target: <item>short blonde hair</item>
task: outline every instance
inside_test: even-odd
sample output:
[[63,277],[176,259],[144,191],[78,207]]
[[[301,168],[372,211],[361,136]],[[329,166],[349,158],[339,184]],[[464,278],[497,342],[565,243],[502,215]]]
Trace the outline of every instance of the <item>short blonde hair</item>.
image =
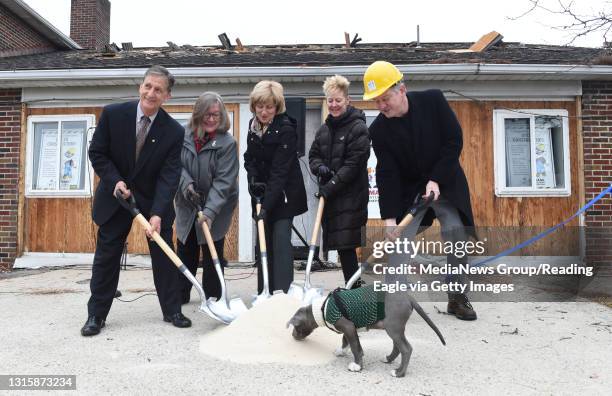
[[276,114],[284,113],[286,110],[285,102],[282,85],[276,81],[268,80],[264,80],[257,83],[250,94],[250,102],[249,103],[251,112],[255,114],[255,106],[258,104],[268,103],[272,102],[276,107]]
[[347,98],[349,95],[349,90],[350,82],[344,77],[340,75],[334,75],[326,78],[323,85],[323,89],[325,96],[329,96],[331,93],[331,91],[337,90],[343,93]]

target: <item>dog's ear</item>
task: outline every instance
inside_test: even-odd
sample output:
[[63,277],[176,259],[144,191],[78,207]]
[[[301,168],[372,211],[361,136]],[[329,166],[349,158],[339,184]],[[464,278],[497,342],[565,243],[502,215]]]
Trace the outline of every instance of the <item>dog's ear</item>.
[[299,325],[300,324],[300,320],[297,317],[299,313],[299,311],[295,314],[294,314],[292,318],[287,322],[286,327],[287,329],[291,325],[295,327]]

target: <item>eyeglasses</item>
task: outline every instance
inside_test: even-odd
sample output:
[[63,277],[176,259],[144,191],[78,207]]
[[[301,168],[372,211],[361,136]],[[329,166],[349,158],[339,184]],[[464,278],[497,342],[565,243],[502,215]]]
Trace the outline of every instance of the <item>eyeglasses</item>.
[[211,118],[214,120],[219,120],[221,116],[221,114],[217,112],[218,113],[205,113],[203,117],[206,120]]

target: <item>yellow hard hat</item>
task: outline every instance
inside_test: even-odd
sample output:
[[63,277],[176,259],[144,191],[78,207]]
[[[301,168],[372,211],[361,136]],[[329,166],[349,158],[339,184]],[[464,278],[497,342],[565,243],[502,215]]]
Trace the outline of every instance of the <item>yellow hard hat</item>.
[[384,93],[388,89],[398,82],[402,80],[403,74],[391,63],[384,61],[376,61],[369,66],[366,71],[363,78],[364,90],[363,100],[369,100],[373,99]]

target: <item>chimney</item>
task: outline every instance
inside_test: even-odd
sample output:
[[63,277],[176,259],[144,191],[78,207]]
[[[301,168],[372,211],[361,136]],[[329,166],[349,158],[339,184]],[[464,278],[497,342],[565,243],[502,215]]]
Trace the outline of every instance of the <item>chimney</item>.
[[110,42],[110,0],[71,0],[70,37],[82,47],[86,49],[94,49],[99,50],[105,47],[103,46]]

